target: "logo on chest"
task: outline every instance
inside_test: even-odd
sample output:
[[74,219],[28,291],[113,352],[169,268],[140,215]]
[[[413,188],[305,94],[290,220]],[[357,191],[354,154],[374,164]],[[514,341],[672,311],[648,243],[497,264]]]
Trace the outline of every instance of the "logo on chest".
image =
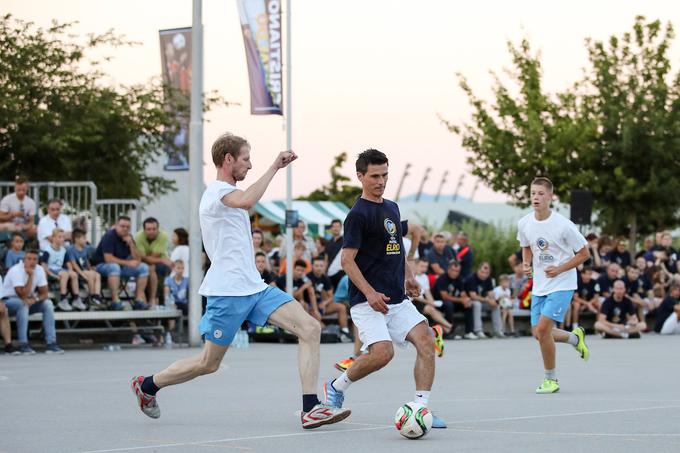
[[396,240],[397,230],[397,226],[391,219],[387,218],[384,221],[384,227],[387,233],[390,237],[388,242],[386,245],[386,255],[397,255],[401,253],[400,247],[400,243]]

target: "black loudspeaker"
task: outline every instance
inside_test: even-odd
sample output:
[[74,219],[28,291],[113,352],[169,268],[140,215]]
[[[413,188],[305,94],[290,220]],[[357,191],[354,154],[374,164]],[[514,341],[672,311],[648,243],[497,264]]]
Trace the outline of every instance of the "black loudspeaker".
[[592,192],[587,190],[575,189],[571,191],[570,213],[571,221],[579,225],[587,225],[591,224],[591,220],[593,199]]

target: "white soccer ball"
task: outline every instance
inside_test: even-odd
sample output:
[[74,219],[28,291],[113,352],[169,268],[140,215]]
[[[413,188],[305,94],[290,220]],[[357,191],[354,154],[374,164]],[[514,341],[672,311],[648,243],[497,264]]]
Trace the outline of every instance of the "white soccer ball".
[[397,411],[395,417],[395,425],[400,434],[405,437],[411,439],[417,439],[422,437],[428,433],[432,427],[433,419],[432,414],[427,407],[419,403],[413,402],[408,402],[400,407]]

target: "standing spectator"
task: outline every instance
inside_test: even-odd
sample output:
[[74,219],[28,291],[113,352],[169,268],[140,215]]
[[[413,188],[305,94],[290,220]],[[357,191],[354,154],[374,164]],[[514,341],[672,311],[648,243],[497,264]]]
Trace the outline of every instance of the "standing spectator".
[[22,260],[23,260],[25,253],[23,249],[25,243],[22,234],[17,232],[13,232],[11,238],[10,249],[6,252],[4,264],[5,269],[9,269]]
[[[71,311],[75,309],[83,311],[87,309],[79,295],[78,276],[75,272],[66,268],[66,249],[64,246],[64,232],[59,228],[55,228],[52,232],[49,248],[43,250],[47,262],[41,263],[48,278],[59,282],[60,300],[57,304],[58,308],[64,311]],[[73,302],[69,305],[68,294],[68,288],[70,285]]]
[[[474,315],[472,302],[464,290],[464,281],[460,274],[461,269],[458,261],[452,260],[447,267],[447,272],[438,277],[433,287],[434,298],[443,302],[448,300],[454,304],[454,311],[461,311],[464,313],[465,325],[465,334],[463,338],[475,340],[479,338],[474,332]],[[447,320],[453,324],[452,319]]]
[[343,243],[342,228],[342,222],[338,219],[333,219],[331,222],[330,229],[331,237],[327,242],[325,250],[328,258],[329,277],[334,288],[337,288],[339,282],[345,274],[340,264],[340,251],[342,248]]
[[130,234],[131,222],[129,216],[120,216],[114,227],[105,233],[97,247],[92,260],[98,273],[106,278],[111,294],[113,310],[122,310],[123,306],[119,299],[120,278],[135,278],[135,301],[133,305],[134,309],[144,310],[149,308],[144,300],[149,271],[147,264],[141,262],[141,255],[137,249],[134,240]]
[[189,269],[190,251],[188,243],[188,232],[183,228],[178,228],[173,231],[172,240],[174,247],[170,256],[170,259],[173,263],[180,259],[183,263],[183,276],[189,278]]
[[433,242],[430,240],[429,233],[424,227],[421,232],[420,238],[417,247],[419,256],[422,258],[425,258],[433,246]]
[[348,327],[348,309],[347,305],[334,301],[333,287],[330,280],[326,274],[326,263],[324,258],[318,257],[313,260],[312,268],[312,272],[308,273],[307,277],[311,283],[314,291],[320,313],[327,315],[337,313],[338,317],[338,324],[341,331],[340,338],[342,342],[352,342],[353,340]]
[[62,202],[58,199],[50,199],[47,204],[47,215],[41,218],[38,225],[37,234],[39,242],[39,246],[41,250],[47,249],[50,245],[49,241],[55,228],[60,228],[64,233],[65,241],[71,241],[72,224],[70,218],[61,212],[62,208]]
[[662,334],[680,334],[680,283],[676,282],[671,283],[668,294],[659,307],[657,313],[657,321],[655,327],[655,331]]
[[638,321],[635,308],[632,302],[626,295],[626,288],[624,282],[620,280],[616,280],[613,285],[612,290],[612,295],[605,300],[601,307],[595,327],[596,331],[604,334],[605,338],[640,338],[640,334],[646,329],[646,323]]
[[312,257],[312,262],[317,258],[323,258],[328,266],[326,248],[327,242],[325,238],[319,236],[315,240],[316,254]]
[[36,202],[27,195],[28,189],[28,182],[26,178],[19,176],[15,180],[15,191],[7,195],[0,200],[0,231],[9,231],[22,233],[29,237],[35,237],[36,233],[35,221],[36,209]]
[[483,331],[482,318],[482,311],[490,312],[493,326],[493,336],[503,338],[502,329],[500,307],[494,299],[493,294],[494,283],[491,277],[491,270],[489,262],[482,262],[478,268],[477,272],[465,279],[465,290],[473,305],[474,325],[474,332],[476,336],[483,339],[488,337]]
[[441,233],[436,233],[433,237],[433,246],[427,254],[426,259],[429,263],[428,273],[432,275],[438,276],[446,272],[449,263],[454,257],[454,253],[452,249],[447,246],[445,236]]
[[454,305],[452,301],[445,301],[439,300],[441,311],[437,308],[437,301],[435,301],[431,291],[429,280],[427,273],[429,264],[426,260],[415,259],[413,267],[415,270],[415,278],[421,288],[419,297],[411,298],[417,309],[422,313],[428,317],[435,323],[441,326],[445,335],[450,335],[453,329],[453,325],[442,312],[450,311],[449,319],[453,319]]
[[467,234],[461,231],[456,235],[456,258],[461,265],[461,275],[465,280],[472,274],[474,257],[469,242]]
[[493,291],[494,299],[501,309],[502,326],[508,325],[508,334],[517,337],[514,326],[514,322],[512,292],[510,286],[510,278],[506,275],[501,275],[499,278],[499,285],[494,288]]
[[584,267],[580,272],[580,277],[577,281],[577,289],[573,296],[571,309],[572,321],[572,328],[575,329],[579,326],[580,317],[580,313],[587,310],[595,314],[599,313],[600,303],[599,297],[596,290],[596,282],[592,278],[592,269],[588,267]]
[[599,268],[595,268],[597,272],[602,272],[606,269],[610,262],[610,253],[613,249],[613,245],[612,241],[609,237],[603,236],[599,239],[597,252],[599,255],[599,260],[601,264]]
[[605,268],[605,272],[596,280],[595,287],[595,291],[599,296],[602,303],[606,298],[610,297],[614,282],[621,277],[620,273],[621,269],[617,263],[608,263]]
[[613,250],[609,253],[608,258],[610,262],[617,263],[621,268],[625,269],[632,264],[632,261],[630,253],[626,248],[625,240],[619,237],[614,244]]
[[173,274],[166,277],[164,281],[165,304],[169,307],[174,305],[178,309],[182,310],[184,316],[188,316],[188,298],[189,294],[188,290],[189,284],[189,279],[183,276],[183,268],[184,264],[182,260],[178,260],[173,263]]
[[602,263],[600,259],[599,246],[599,242],[597,234],[593,233],[589,233],[585,238],[587,242],[587,249],[589,256],[587,260],[583,264],[584,267],[588,267],[593,269],[598,270],[602,269]]
[[304,221],[300,219],[296,228],[293,229],[293,241],[296,243],[301,242],[305,245],[305,249],[303,257],[307,262],[311,262],[312,258],[316,255],[317,251],[316,250],[315,241],[309,236],[305,234],[306,229],[306,225]]
[[269,285],[276,280],[276,275],[271,272],[267,269],[267,258],[265,252],[255,252],[255,261],[256,267],[262,278],[265,283]]
[[20,354],[35,354],[34,350],[28,345],[28,319],[30,314],[37,313],[42,313],[44,331],[47,344],[46,353],[63,354],[63,350],[58,346],[56,334],[53,303],[48,297],[47,279],[43,268],[38,265],[38,252],[34,250],[28,250],[22,262],[17,264],[11,268],[5,277],[3,284],[1,297],[4,301],[10,316],[16,316],[17,330],[17,336],[20,344],[19,349]]
[[148,265],[148,301],[152,307],[158,306],[158,293],[159,287],[171,271],[173,264],[168,254],[168,250],[169,246],[167,232],[160,230],[158,220],[152,217],[149,217],[143,221],[143,229],[136,233],[134,240],[137,248],[141,256],[141,260]]
[[87,285],[89,301],[92,307],[101,307],[103,303],[101,295],[101,275],[91,268],[89,260],[89,248],[87,244],[86,231],[76,228],[72,232],[73,244],[67,249],[66,256],[66,263],[69,271],[76,273],[80,282],[81,278]]

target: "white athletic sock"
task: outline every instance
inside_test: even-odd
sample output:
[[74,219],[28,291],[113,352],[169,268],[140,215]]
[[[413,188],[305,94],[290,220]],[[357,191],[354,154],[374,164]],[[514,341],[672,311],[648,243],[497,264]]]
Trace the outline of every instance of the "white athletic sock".
[[556,370],[554,369],[550,369],[552,370],[545,370],[545,379],[556,380]]
[[429,405],[428,404],[429,398],[431,392],[429,391],[420,390],[416,390],[414,400],[414,402],[422,404],[425,406]]
[[567,341],[570,345],[575,346],[578,344],[578,336],[573,333],[569,333],[569,337]]
[[331,385],[332,385],[334,389],[340,392],[345,392],[349,388],[352,383],[352,382],[347,375],[347,372],[344,372],[341,376],[335,379]]

